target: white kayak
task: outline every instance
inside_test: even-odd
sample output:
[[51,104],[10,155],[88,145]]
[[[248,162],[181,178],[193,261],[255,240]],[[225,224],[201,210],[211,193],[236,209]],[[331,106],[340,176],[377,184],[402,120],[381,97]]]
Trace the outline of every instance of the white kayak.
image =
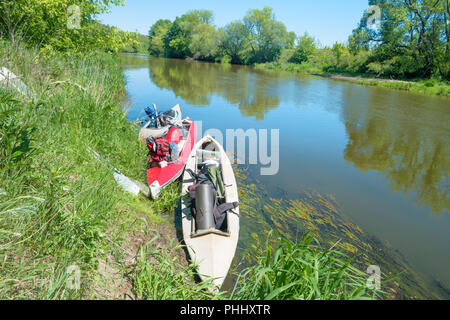
[[172,125],[177,123],[181,123],[182,119],[182,115],[181,108],[179,104],[176,104],[171,110],[175,115],[173,118],[169,119],[170,124],[161,127],[155,128],[157,127],[149,127],[152,123],[152,121],[148,121],[140,130],[139,135],[139,139],[143,141],[145,141],[148,137],[152,137],[156,138],[164,136],[168,131]]
[[197,268],[197,272],[203,281],[211,279],[213,286],[210,291],[216,291],[221,287],[226,277],[234,257],[239,237],[239,207],[227,212],[226,217],[225,230],[218,230],[213,227],[208,230],[196,230],[196,224],[191,214],[189,193],[188,188],[196,182],[186,170],[191,169],[194,173],[198,173],[200,167],[204,161],[210,161],[212,153],[222,175],[223,182],[225,187],[225,202],[238,202],[238,193],[236,181],[230,161],[223,148],[215,139],[207,135],[196,143],[188,159],[183,177],[181,205],[182,215],[182,228],[184,241],[192,261]]

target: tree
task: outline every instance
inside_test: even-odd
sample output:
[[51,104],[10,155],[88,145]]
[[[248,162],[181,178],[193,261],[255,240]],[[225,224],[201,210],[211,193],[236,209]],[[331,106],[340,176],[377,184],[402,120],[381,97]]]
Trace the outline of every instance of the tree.
[[234,63],[250,64],[260,62],[275,61],[280,55],[281,50],[294,47],[296,36],[294,32],[287,32],[285,25],[274,19],[271,8],[267,7],[262,10],[250,10],[242,21],[232,22],[224,28],[217,29],[213,24],[213,15],[211,11],[205,10],[193,10],[177,18],[171,23],[167,20],[161,20],[154,24],[149,33],[151,42],[149,50],[152,55],[163,55],[174,58],[182,58],[191,57],[195,59],[213,61],[222,60]]
[[190,51],[192,52],[195,59],[208,60],[212,61],[216,56],[218,52],[218,35],[215,27],[208,24],[200,24],[194,28],[189,46]]
[[247,30],[241,21],[237,21],[231,23],[226,26],[224,30],[224,34],[221,40],[221,44],[220,45],[226,55],[227,55],[231,58],[231,62],[238,64],[243,63],[244,59],[244,55],[245,51],[248,46],[248,35]]
[[164,38],[171,27],[172,23],[170,20],[165,20],[161,19],[151,26],[149,33],[149,38],[150,44],[148,50],[151,55],[160,56],[164,55],[165,51],[164,50]]
[[342,60],[342,58],[345,54],[347,49],[344,45],[336,42],[333,46],[332,49],[333,54],[336,60],[336,65],[337,65],[341,64]]
[[195,31],[197,26],[204,24],[209,25],[213,20],[213,15],[211,11],[205,10],[193,10],[175,19],[164,38],[164,48],[167,56],[175,58],[183,58],[192,56],[192,52],[190,48],[190,44],[192,40],[192,36]]
[[182,22],[181,18],[177,17],[170,27],[163,39],[164,45],[165,55],[172,58],[184,58],[190,54],[188,46],[190,41],[186,32],[182,27]]
[[[95,21],[95,16],[99,14],[107,11],[114,5],[123,5],[124,0],[54,0],[50,1],[34,0],[5,0],[0,3],[0,34],[2,38],[6,38],[13,42],[18,41],[24,41],[31,45],[64,51],[71,50],[89,50],[96,47],[100,47],[100,43],[105,43],[105,39],[97,37],[107,29],[98,29],[99,23]],[[109,44],[124,40],[123,34],[114,29],[108,29],[113,32],[109,35],[112,41]],[[73,10],[69,10],[70,7],[76,5]],[[67,22],[74,22],[72,27]],[[113,38],[116,36],[120,38]]]
[[307,62],[312,54],[316,51],[316,46],[315,39],[310,36],[305,31],[305,34],[299,38],[298,46],[297,46],[293,55],[290,60],[290,62],[299,63]]
[[368,5],[377,5],[381,10],[380,28],[373,28],[369,25],[370,13],[366,12],[363,16],[357,28],[349,39],[350,48],[353,54],[361,48],[372,48],[375,52],[371,64],[383,66],[383,75],[399,77],[428,77],[438,74],[443,77],[449,79],[449,47],[450,30],[448,24],[450,13],[448,0],[370,0]]
[[279,56],[282,49],[287,48],[292,44],[292,34],[288,33],[284,24],[275,20],[273,15],[272,8],[266,7],[262,10],[254,9],[249,11],[243,20],[243,24],[246,29],[246,33],[248,37],[249,53],[244,57],[244,61],[248,63],[263,62],[270,62],[276,60]]

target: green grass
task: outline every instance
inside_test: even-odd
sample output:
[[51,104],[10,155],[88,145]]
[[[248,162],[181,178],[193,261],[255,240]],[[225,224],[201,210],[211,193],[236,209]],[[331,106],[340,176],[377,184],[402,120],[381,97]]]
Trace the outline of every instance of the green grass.
[[179,256],[172,254],[178,250],[183,250],[180,245],[175,245],[171,242],[165,246],[158,246],[153,243],[162,236],[158,235],[146,244],[146,246],[140,248],[137,262],[132,269],[133,287],[134,291],[140,299],[159,300],[202,300],[217,299],[223,297],[223,292],[213,296],[207,289],[212,285],[209,281],[195,283],[195,265],[183,266],[180,260]]
[[368,275],[351,265],[353,260],[337,250],[325,250],[318,245],[312,243],[313,239],[305,236],[297,242],[289,241],[280,237],[272,243],[266,243],[264,251],[256,254],[256,263],[247,267],[236,274],[237,280],[231,294],[223,291],[213,296],[208,290],[211,284],[207,282],[194,283],[195,275],[195,265],[183,266],[179,258],[174,252],[181,249],[180,245],[176,246],[171,242],[164,246],[154,244],[161,236],[157,234],[147,245],[140,248],[136,263],[130,272],[133,282],[133,290],[138,298],[154,300],[193,300],[216,299],[253,300],[368,300],[382,298],[382,291],[368,289],[366,283]]
[[[210,283],[195,283],[194,278],[194,267],[183,265],[179,255],[172,255],[180,246],[155,246],[156,240],[144,242],[136,253],[132,245],[136,234],[146,233],[149,227],[169,223],[162,214],[172,214],[179,201],[179,185],[175,184],[164,190],[160,199],[152,202],[140,196],[136,198],[121,191],[116,184],[110,171],[88,152],[88,146],[101,154],[126,175],[137,180],[144,181],[147,156],[146,146],[137,140],[137,128],[126,120],[122,104],[125,82],[116,57],[103,53],[42,55],[39,51],[0,41],[0,63],[21,77],[36,96],[31,100],[8,88],[0,87],[0,299],[68,299],[111,298],[106,292],[110,289],[114,290],[118,279],[129,279],[131,290],[140,299],[210,299],[214,297],[206,290]],[[346,262],[337,258],[338,252],[321,251],[302,244],[292,244],[284,241],[273,257],[269,246],[257,264],[246,269],[240,277],[232,297],[237,299],[346,298],[366,297],[366,292],[359,286],[366,277],[359,273]],[[81,273],[81,290],[69,289],[66,284],[68,277],[66,270],[71,265],[79,266]],[[101,274],[98,270],[99,263],[107,261],[120,276]],[[225,293],[219,293],[215,298],[225,298]]]
[[318,67],[308,63],[297,64],[295,63],[287,63],[273,62],[269,63],[256,64],[254,68],[260,69],[291,72],[299,74],[321,73],[322,69]]
[[274,242],[266,244],[263,252],[259,253],[256,264],[245,269],[240,273],[231,297],[232,299],[255,300],[343,300],[374,299],[381,296],[381,291],[367,289],[366,283],[368,275],[351,265],[353,260],[337,250],[327,250],[314,243],[314,239],[306,235],[297,241],[289,241],[279,236]]
[[428,80],[419,80],[411,83],[399,82],[372,81],[366,81],[360,80],[356,82],[363,85],[376,86],[391,89],[399,90],[404,91],[409,91],[429,95],[446,96],[450,96],[450,84],[447,82],[430,79]]
[[[82,55],[68,55],[56,54],[50,57],[41,56],[38,50],[26,49],[22,46],[0,42],[0,65],[8,68],[21,77],[34,93],[36,100],[32,101],[7,88],[0,88],[0,299],[51,299],[80,298],[89,294],[99,259],[110,244],[105,238],[120,239],[122,230],[133,228],[123,222],[134,221],[136,210],[129,209],[139,200],[125,194],[118,188],[111,173],[87,151],[87,145],[100,153],[128,176],[143,181],[146,158],[145,146],[137,141],[136,128],[125,119],[121,101],[124,91],[124,79],[117,60],[108,54],[96,53]],[[82,275],[82,285],[80,290],[68,290],[65,283],[67,278],[66,269],[71,264],[79,265]],[[144,204],[143,213],[156,215],[151,208],[146,209]]]
[[[100,261],[108,261],[121,278],[125,278],[131,267],[134,271],[129,279],[133,286],[130,290],[142,298],[204,298],[212,296],[204,292],[205,284],[196,284],[193,280],[189,288],[180,281],[193,275],[192,268],[183,268],[180,263],[169,268],[173,262],[160,248],[152,247],[153,242],[143,245],[136,258],[132,243],[137,235],[152,226],[171,223],[164,215],[172,214],[179,201],[179,185],[176,183],[163,190],[160,200],[150,201],[141,196],[133,197],[121,191],[114,181],[112,173],[88,152],[88,146],[98,152],[126,175],[137,180],[144,181],[147,156],[146,146],[137,140],[137,128],[126,119],[122,104],[125,84],[118,57],[103,53],[90,53],[83,55],[54,53],[50,56],[44,56],[39,51],[8,43],[0,42],[0,65],[6,67],[22,78],[36,96],[35,102],[8,88],[0,86],[0,299],[61,299],[112,298],[105,293],[111,284],[118,281],[97,272]],[[67,289],[67,267],[77,265],[81,271],[81,290]],[[162,281],[158,287],[154,287],[158,279]],[[130,266],[129,259],[137,261]]]

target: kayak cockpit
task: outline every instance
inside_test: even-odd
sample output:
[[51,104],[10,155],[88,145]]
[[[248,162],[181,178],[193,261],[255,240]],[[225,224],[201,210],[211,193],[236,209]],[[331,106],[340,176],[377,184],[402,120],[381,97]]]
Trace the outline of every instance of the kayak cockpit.
[[220,236],[229,237],[231,236],[230,232],[226,231],[227,232],[219,230],[212,228],[208,230],[200,230],[194,233],[191,233],[191,238],[194,238],[204,236],[211,234],[215,234]]
[[[186,246],[192,261],[196,266],[199,277],[204,281],[211,280],[212,284],[210,290],[215,292],[223,284],[234,257],[239,237],[239,208],[237,186],[231,163],[221,144],[208,135],[200,139],[194,147],[187,163],[183,179],[181,205],[181,212],[183,236]],[[205,184],[214,187],[214,199],[208,196],[211,190],[207,187],[200,187]],[[203,221],[199,221],[200,215],[205,216]],[[197,203],[199,194],[202,199]],[[216,183],[220,177],[221,183]]]
[[[217,206],[226,202],[224,180],[222,173],[222,162],[221,153],[216,145],[211,140],[201,145],[201,148],[197,149],[195,155],[195,175],[197,178],[202,177],[198,174],[204,173],[212,167],[216,167],[216,181],[214,181],[213,186],[206,184],[197,185],[195,191],[195,199],[192,199],[193,203],[191,203],[196,209],[191,221],[191,238],[201,237],[206,235],[213,234],[226,237],[230,237],[230,231],[228,227],[228,210],[222,213],[223,222],[217,223]],[[217,187],[218,180],[222,186],[220,192]]]

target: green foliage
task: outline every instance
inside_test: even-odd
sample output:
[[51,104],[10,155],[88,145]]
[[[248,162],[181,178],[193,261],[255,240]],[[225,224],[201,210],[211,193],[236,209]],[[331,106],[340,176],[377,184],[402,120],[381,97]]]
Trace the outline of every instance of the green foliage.
[[[215,41],[215,33],[216,31],[214,27],[208,26],[212,22],[213,16],[212,12],[207,10],[193,10],[179,17],[177,17],[163,37],[165,56],[176,58],[182,58],[191,57],[194,53],[199,57],[210,57],[214,56],[216,48]],[[202,46],[201,40],[207,40]]]
[[129,46],[123,47],[119,50],[122,52],[133,53],[147,53],[149,49],[150,44],[149,37],[141,34],[137,32],[135,33],[131,33],[133,40],[132,42],[127,45]]
[[297,48],[296,46],[295,51],[289,61],[294,63],[298,63],[300,64],[304,62],[307,62],[311,56],[312,55],[313,55],[316,49],[316,46],[314,38],[310,37],[306,32],[302,37],[299,38],[299,42]]
[[164,38],[171,27],[172,24],[170,20],[166,20],[160,19],[152,26],[149,32],[150,45],[148,49],[150,54],[156,56],[164,56]]
[[248,63],[258,63],[274,61],[279,57],[282,49],[292,47],[292,37],[286,30],[286,28],[283,23],[275,20],[272,12],[272,8],[266,7],[262,10],[254,9],[249,11],[243,20],[244,28],[245,26],[249,49],[243,60]]
[[239,64],[244,63],[243,58],[248,46],[247,45],[247,33],[246,29],[244,25],[241,21],[237,21],[229,24],[223,29],[222,36],[221,46],[224,53],[230,57],[232,63]]
[[369,25],[370,13],[365,13],[360,22],[358,27],[349,38],[349,47],[353,54],[362,49],[374,48],[374,53],[369,70],[380,76],[391,77],[415,77],[428,78],[434,76],[439,76],[450,80],[449,65],[450,50],[449,45],[450,41],[450,26],[448,22],[450,17],[450,3],[446,1],[416,0],[405,1],[397,0],[371,0],[368,4],[380,6],[381,12],[380,28],[374,28]]
[[277,60],[283,49],[292,49],[296,38],[295,33],[286,31],[284,24],[274,19],[271,7],[267,7],[262,10],[255,9],[249,11],[242,21],[237,21],[229,24],[224,28],[217,29],[212,23],[213,19],[212,12],[205,10],[193,10],[177,18],[171,23],[166,20],[159,20],[151,27],[150,34],[151,41],[150,54],[157,56],[165,56],[175,58],[190,58],[209,61],[229,61],[234,63],[250,64]]
[[202,60],[211,61],[217,56],[218,52],[218,35],[216,30],[213,26],[206,24],[200,24],[195,27],[193,31],[191,41],[189,45],[189,49],[193,54],[193,58]]
[[[306,34],[299,39],[298,45],[293,53],[289,49],[283,49],[274,63],[266,64],[267,69],[275,69],[290,70],[304,73],[313,69],[318,70],[322,73],[335,73],[353,75],[373,76],[392,79],[425,79],[434,78],[447,81],[450,79],[450,25],[447,21],[450,17],[450,3],[446,1],[416,0],[407,1],[395,0],[370,0],[368,5],[378,5],[381,9],[381,20],[377,27],[371,24],[373,12],[365,12],[358,26],[349,37],[348,44],[335,43],[331,48],[327,47],[318,48],[315,44],[313,39]],[[374,82],[374,84],[411,90],[422,91],[421,85],[411,85]],[[261,21],[268,20],[270,11],[250,12],[253,21]],[[439,90],[425,90],[425,91],[445,95],[447,85],[443,82]],[[245,57],[245,50],[240,46],[239,50],[234,50],[235,56]],[[309,66],[299,67],[292,66],[288,63],[302,64],[307,62]],[[234,58],[233,62],[240,63],[247,61]],[[264,62],[274,62],[269,59]]]
[[[135,39],[133,35],[115,28],[101,25],[94,19],[96,15],[108,11],[112,5],[123,5],[124,0],[54,0],[50,1],[34,0],[7,0],[0,4],[0,36],[13,42],[23,41],[30,46],[36,46],[42,48],[47,52],[54,50],[61,51],[86,51],[97,49],[116,52],[125,47],[134,43]],[[72,9],[75,5],[79,9]]]
[[176,58],[184,58],[190,55],[189,46],[189,40],[188,35],[186,30],[184,30],[182,26],[183,24],[181,19],[177,17],[164,37],[164,43],[165,55],[169,57]]
[[[93,281],[99,258],[104,258],[104,249],[108,247],[107,237],[119,237],[122,231],[120,226],[127,221],[130,226],[128,206],[131,197],[121,192],[114,181],[112,174],[89,153],[87,145],[96,150],[127,175],[136,179],[143,179],[142,173],[146,160],[145,146],[137,141],[136,128],[125,119],[122,107],[124,80],[116,58],[106,53],[72,54],[54,54],[49,58],[36,50],[0,42],[0,63],[21,77],[34,93],[36,101],[24,99],[19,93],[0,87],[0,260],[0,298],[42,299],[79,298],[92,291]],[[79,266],[82,273],[81,289],[77,291],[68,289],[65,284],[67,276],[66,269],[71,263]]]

